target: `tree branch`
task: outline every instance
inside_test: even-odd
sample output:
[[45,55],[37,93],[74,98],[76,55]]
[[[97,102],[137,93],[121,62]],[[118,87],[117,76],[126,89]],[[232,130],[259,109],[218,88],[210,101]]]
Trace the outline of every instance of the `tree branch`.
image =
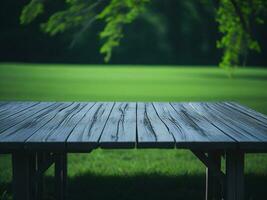
[[73,47],[77,42],[83,33],[91,26],[94,21],[96,21],[97,17],[95,16],[92,18],[86,23],[85,24],[81,30],[76,34],[75,35],[69,47],[72,48],[73,48]]
[[[84,24],[80,31],[76,34],[75,35],[70,45],[70,49],[71,48],[76,44],[78,40],[81,36],[92,24],[92,23],[96,21],[97,17],[97,15],[93,16],[88,22],[84,23]],[[105,0],[99,0],[97,1],[87,8],[86,7],[85,11],[88,12],[92,10],[97,7],[100,3],[104,1]]]
[[245,31],[250,34],[250,31],[249,26],[245,19],[243,15],[240,7],[236,1],[237,0],[230,0],[230,1],[232,4],[235,10],[235,11],[239,18],[242,26],[244,30]]

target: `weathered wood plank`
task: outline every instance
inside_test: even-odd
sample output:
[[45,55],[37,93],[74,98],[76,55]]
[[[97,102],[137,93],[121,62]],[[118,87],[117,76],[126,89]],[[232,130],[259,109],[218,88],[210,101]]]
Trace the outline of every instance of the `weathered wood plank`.
[[50,106],[45,109],[43,109],[20,123],[18,123],[5,131],[0,135],[0,138],[1,142],[5,142],[9,143],[10,146],[12,142],[13,143],[15,143],[14,145],[20,141],[21,143],[25,141],[36,132],[43,126],[50,121],[51,121],[56,114],[58,112],[66,107],[70,105],[70,103],[64,103],[66,104],[60,103],[56,103],[51,106]]
[[65,150],[66,146],[66,141],[69,135],[75,127],[93,105],[93,103],[82,103],[74,102],[74,103],[56,113],[52,120],[51,120],[43,126],[34,134],[29,138],[27,140],[25,144],[26,148],[45,149],[50,148],[50,149],[54,148],[56,150]]
[[17,101],[8,101],[10,102],[6,101],[8,102],[1,102],[0,109],[0,114],[3,110],[4,111],[11,108],[11,109],[15,107],[21,107],[19,106],[27,104],[32,103],[30,104],[35,103],[36,103],[38,102],[33,102],[27,101],[23,102]]
[[[161,119],[165,124],[174,137],[176,142],[177,147],[192,147],[201,145],[206,146],[210,141],[216,142],[220,142],[224,145],[222,142],[234,142],[232,139],[225,135],[222,131],[218,129],[209,122],[196,113],[193,112],[191,108],[186,105],[182,104],[176,104],[174,108],[170,103],[153,103]],[[197,142],[200,142],[199,145],[194,144]]]
[[118,147],[123,148],[131,148],[135,147],[136,139],[136,103],[131,103],[120,102],[116,103],[112,111],[108,120],[101,136],[100,142],[100,146],[104,148],[114,148]]
[[239,104],[230,102],[222,102],[224,103],[220,103],[220,107],[221,106],[226,109],[238,114],[240,116],[248,121],[249,121],[254,124],[256,124],[256,126],[263,127],[266,129],[267,129],[267,116],[263,114],[253,110],[245,107]]
[[137,135],[138,135],[137,139],[138,139],[137,147],[144,147],[148,148],[157,147],[170,147],[168,148],[174,147],[175,143],[173,135],[169,131],[164,123],[162,122],[152,104],[153,103],[144,103],[138,102],[137,107]]
[[19,123],[21,123],[26,120],[30,117],[46,108],[50,106],[55,103],[43,103],[39,105],[37,104],[31,106],[25,110],[22,111],[18,113],[16,113],[16,110],[13,110],[14,114],[11,114],[7,117],[3,117],[0,121],[0,134],[7,129]]
[[244,149],[267,149],[267,125],[266,116],[257,112],[234,103],[144,103],[140,102],[136,103],[118,102],[119,103],[100,102],[96,103],[62,102],[0,102],[0,150],[24,147],[28,148],[45,149],[55,149],[75,151],[88,151],[99,146],[108,148],[133,148],[137,142],[138,147],[152,148],[163,147],[171,147],[188,148],[192,149],[197,148],[207,149],[214,148],[232,148],[238,146]]
[[[13,145],[17,145],[16,144],[21,146],[23,141],[24,141],[32,134],[31,132],[27,130],[27,127],[36,122],[36,118],[45,114],[46,113],[48,113],[55,108],[56,104],[51,102],[48,103],[41,103],[40,105],[32,107],[28,109],[22,114],[18,115],[14,115],[10,117],[0,121],[0,128],[1,132],[0,137],[0,146],[8,146],[8,148],[13,148],[11,144],[9,142],[13,143]],[[17,134],[18,129],[23,129],[23,127],[25,131],[24,134]]]
[[215,108],[222,114],[223,114],[225,119],[230,119],[235,126],[238,127],[243,130],[242,132],[252,136],[255,138],[259,139],[258,140],[254,139],[251,139],[251,142],[254,142],[259,140],[263,141],[267,141],[267,126],[263,126],[255,122],[254,119],[246,117],[241,113],[235,110],[228,107],[221,103],[215,103],[210,105],[210,106]]
[[0,107],[0,115],[1,113],[2,112],[14,107],[18,107],[22,105],[23,104],[29,103],[27,102],[18,102],[12,101],[10,102],[1,102]]
[[67,149],[73,151],[87,151],[97,147],[98,146],[98,142],[107,120],[114,105],[114,103],[100,102],[98,102],[87,112],[85,116],[73,130],[68,138],[67,143]]
[[191,103],[192,108],[201,115],[206,118],[210,121],[221,130],[230,137],[237,141],[241,142],[248,141],[259,141],[259,139],[248,133],[247,132],[246,130],[239,126],[239,123],[237,123],[233,120],[232,116],[228,116],[226,115],[215,107],[214,108],[214,103]]
[[32,107],[36,106],[41,103],[39,102],[28,102],[24,103],[13,103],[13,106],[11,106],[7,107],[7,109],[1,112],[0,115],[0,121],[8,118],[15,115],[18,116],[22,115],[24,113],[29,111],[26,111]]
[[[251,118],[256,120],[256,122],[261,124],[262,125],[266,126],[267,124],[267,116],[263,114],[249,108],[234,102],[225,102],[222,104],[224,104],[230,107],[235,110],[237,110],[242,113]],[[261,122],[263,123],[260,123]]]
[[[187,136],[188,141],[194,142],[191,145],[193,148],[202,147],[212,148],[212,146],[216,148],[230,148],[235,147],[236,141],[227,135],[220,129],[214,124],[212,120],[210,120],[202,115],[193,108],[191,103],[171,103],[171,105],[177,114],[172,117],[180,120],[175,121],[176,125],[179,123],[181,124],[180,126]],[[179,134],[177,131],[173,133]]]
[[0,114],[5,111],[15,106],[17,107],[21,105],[17,102],[1,102],[0,107]]

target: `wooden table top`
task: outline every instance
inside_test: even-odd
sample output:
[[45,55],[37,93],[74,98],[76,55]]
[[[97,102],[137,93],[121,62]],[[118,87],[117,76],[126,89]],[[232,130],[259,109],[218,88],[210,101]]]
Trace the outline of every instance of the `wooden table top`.
[[177,148],[200,149],[223,149],[225,150],[233,148],[248,149],[267,149],[267,116],[236,103],[232,102],[188,102],[186,103],[166,102],[52,102],[0,102],[0,150],[8,150],[13,151],[23,149],[36,150],[59,150],[71,152],[75,151],[79,152],[88,151],[97,147],[108,148]]

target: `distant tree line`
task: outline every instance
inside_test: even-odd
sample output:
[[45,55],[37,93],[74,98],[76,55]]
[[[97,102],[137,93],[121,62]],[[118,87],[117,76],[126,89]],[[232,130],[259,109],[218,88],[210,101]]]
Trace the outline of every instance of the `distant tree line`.
[[[16,3],[4,0],[2,8],[5,14],[14,12],[15,14],[10,14],[2,24],[0,39],[2,44],[0,59],[37,62],[43,61],[60,62],[102,63],[102,57],[98,54],[97,49],[103,54],[106,62],[114,63],[139,64],[217,64],[220,60],[220,66],[230,70],[236,66],[248,64],[263,65],[267,64],[264,58],[267,46],[264,39],[266,32],[266,27],[259,25],[264,23],[267,6],[265,0],[189,0],[185,1],[173,0],[78,0],[53,1],[41,0],[23,1]],[[20,18],[21,24],[33,24],[27,27],[19,27],[15,17],[19,17],[20,10],[23,10]],[[41,30],[54,37],[50,38],[40,33],[39,24],[41,24]],[[248,52],[252,50],[262,52],[258,55],[253,52],[248,57]],[[11,38],[11,35],[13,39],[10,46],[4,38]],[[13,54],[18,57],[13,58],[10,50],[14,50]],[[41,49],[36,50],[38,45]]]

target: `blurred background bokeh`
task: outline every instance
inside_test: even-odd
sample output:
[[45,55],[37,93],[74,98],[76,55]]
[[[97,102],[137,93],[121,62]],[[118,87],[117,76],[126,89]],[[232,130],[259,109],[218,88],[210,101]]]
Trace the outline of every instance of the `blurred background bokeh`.
[[[216,41],[221,38],[215,18],[213,5],[208,3],[203,6],[203,0],[152,0],[146,11],[132,23],[125,26],[124,35],[120,45],[114,49],[111,59],[108,63],[104,63],[103,55],[98,52],[103,42],[99,38],[99,34],[103,29],[106,23],[99,21],[94,24],[79,37],[76,44],[72,47],[73,36],[81,29],[75,28],[52,37],[40,31],[40,23],[47,21],[50,15],[56,11],[66,9],[65,0],[47,0],[45,6],[45,12],[29,25],[20,25],[20,15],[24,6],[31,1],[28,0],[1,0],[0,5],[0,101],[11,101],[235,101],[250,107],[267,115],[267,25],[257,26],[253,33],[262,48],[260,53],[250,52],[246,66],[235,69],[231,79],[225,70],[218,67],[223,53],[221,49],[216,48]],[[195,199],[204,199],[205,183],[205,166],[192,155],[190,151],[164,150],[105,150],[99,149],[90,154],[69,154],[68,169],[68,199],[96,199],[103,200],[108,199],[147,200],[178,199],[182,200]],[[266,199],[267,167],[267,160],[266,153],[246,156],[246,200]],[[12,168],[10,155],[0,155],[0,200],[12,199]],[[50,168],[46,176],[45,200],[54,200],[53,168]]]
[[[151,2],[146,13],[142,14],[136,21],[129,25],[125,26],[125,34],[120,46],[114,49],[113,56],[108,64],[141,64],[158,65],[162,64],[169,65],[217,65],[220,60],[222,52],[216,48],[216,41],[220,36],[215,19],[214,8],[212,4],[207,4],[203,5],[202,1],[190,0],[183,1],[179,0],[157,0]],[[44,14],[39,17],[31,24],[27,26],[20,25],[19,17],[23,7],[30,1],[24,0],[16,1],[2,0],[0,8],[0,62],[73,63],[99,64],[103,63],[103,56],[98,52],[101,45],[99,38],[99,33],[103,29],[104,23],[100,21],[94,24],[81,36],[73,47],[70,45],[74,34],[78,31],[75,29],[71,30],[53,37],[52,38],[40,31],[40,23],[46,21],[53,12],[64,9],[66,5],[64,1],[47,1]],[[267,42],[266,38],[267,32],[267,26],[258,26],[255,35],[261,46],[261,53],[250,53],[248,60],[247,65],[252,66],[267,66]]]

